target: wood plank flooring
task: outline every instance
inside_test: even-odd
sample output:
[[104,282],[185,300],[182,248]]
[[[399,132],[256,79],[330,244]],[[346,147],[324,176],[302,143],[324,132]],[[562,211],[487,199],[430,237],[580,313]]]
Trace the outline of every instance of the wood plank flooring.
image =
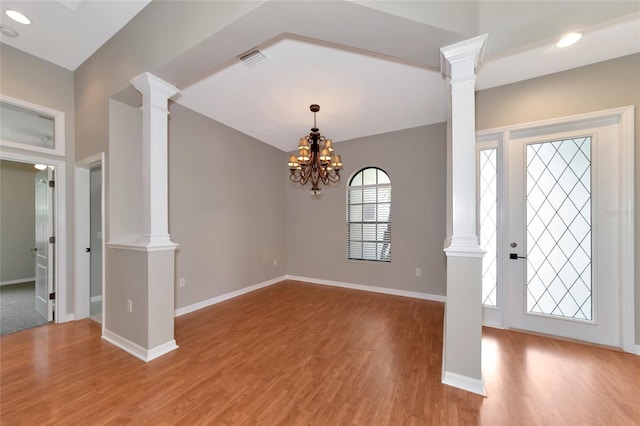
[[443,303],[286,281],[175,319],[179,349],[147,364],[100,339],[100,325],[88,320],[42,327],[0,337],[0,423],[4,425],[83,425],[106,424],[157,425],[171,424],[259,425],[640,425],[640,357],[611,350],[496,329],[483,330],[483,371],[489,398],[485,398],[441,384]]

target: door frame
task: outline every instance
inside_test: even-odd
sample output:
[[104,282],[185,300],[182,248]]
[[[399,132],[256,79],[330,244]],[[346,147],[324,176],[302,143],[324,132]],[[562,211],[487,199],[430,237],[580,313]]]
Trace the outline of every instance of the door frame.
[[[55,311],[53,302],[50,298],[50,295],[55,292],[54,262],[55,258],[53,251],[55,244],[50,241],[50,236],[55,236],[54,227],[55,216],[53,194],[55,193],[54,188],[49,186],[50,182],[55,182],[55,174],[52,167],[48,166],[43,170],[39,170],[35,175],[35,207],[36,211],[35,220],[35,288],[35,309],[42,316],[46,318],[47,322],[53,321]],[[39,269],[46,264],[45,282],[46,288],[46,295],[44,299],[39,296]],[[46,206],[47,215],[44,219],[45,231],[43,236],[40,226],[42,219],[38,217],[38,213],[42,207],[43,201]],[[40,245],[43,241],[46,248],[44,260],[40,250]],[[46,305],[45,314],[38,309],[41,304]],[[43,183],[45,188],[40,187]]]
[[54,322],[61,323],[74,319],[73,314],[69,315],[66,308],[68,280],[67,273],[67,231],[66,192],[66,162],[62,159],[56,159],[35,153],[19,153],[10,151],[0,148],[0,159],[31,164],[45,164],[55,167],[55,191],[53,191],[55,219],[53,226],[53,232],[57,241],[53,244],[54,266],[54,290],[56,294],[55,300],[56,304],[55,309]]
[[[504,151],[507,144],[514,139],[519,139],[529,136],[557,133],[568,127],[583,126],[587,123],[594,125],[601,123],[608,123],[615,119],[619,124],[621,143],[621,165],[620,174],[621,188],[620,195],[620,211],[609,213],[617,215],[620,220],[620,241],[619,248],[622,255],[620,261],[619,304],[620,310],[620,346],[625,352],[636,353],[635,336],[635,318],[634,223],[634,148],[635,130],[634,117],[635,109],[633,105],[611,109],[563,117],[480,131],[476,133],[477,141],[498,140],[499,149]],[[484,325],[505,328],[511,327],[508,303],[502,303],[502,324],[488,322]],[[507,195],[504,191],[505,185],[501,185],[503,189],[499,191],[503,200],[499,209],[500,224],[503,225],[507,215]],[[509,287],[504,285],[504,270],[498,270],[498,283],[502,288],[502,301],[510,300]],[[508,255],[506,233],[502,231],[502,238],[496,243],[501,245],[497,252],[504,259]],[[499,162],[502,167],[506,167],[507,156],[503,154],[503,161]],[[503,179],[506,173],[502,173]]]
[[90,314],[90,256],[84,249],[90,246],[90,220],[91,216],[90,199],[90,170],[100,165],[102,182],[101,187],[101,219],[102,272],[101,276],[102,286],[102,328],[104,332],[105,296],[105,207],[105,153],[101,152],[76,162],[75,169],[75,237],[76,249],[75,254],[76,276],[75,307],[76,319],[88,318]]

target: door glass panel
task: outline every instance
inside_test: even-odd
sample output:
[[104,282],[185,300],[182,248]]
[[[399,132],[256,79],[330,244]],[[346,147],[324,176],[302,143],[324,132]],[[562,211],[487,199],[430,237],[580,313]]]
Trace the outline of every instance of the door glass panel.
[[591,138],[587,137],[530,144],[526,148],[527,168],[527,191],[526,204],[527,226],[527,312],[592,321],[591,239]]
[[480,243],[482,248],[487,252],[483,258],[482,263],[482,305],[497,306],[497,197],[497,148],[490,149],[484,149],[479,151],[480,189]]

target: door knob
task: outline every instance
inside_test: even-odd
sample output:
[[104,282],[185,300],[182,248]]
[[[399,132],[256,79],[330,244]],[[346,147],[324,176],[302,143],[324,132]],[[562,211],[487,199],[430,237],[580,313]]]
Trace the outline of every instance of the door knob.
[[509,256],[510,259],[526,259],[526,257],[522,256],[518,256],[518,254],[516,253],[510,253]]
[[35,248],[31,248],[30,251],[35,252],[37,252],[37,247],[33,247]]

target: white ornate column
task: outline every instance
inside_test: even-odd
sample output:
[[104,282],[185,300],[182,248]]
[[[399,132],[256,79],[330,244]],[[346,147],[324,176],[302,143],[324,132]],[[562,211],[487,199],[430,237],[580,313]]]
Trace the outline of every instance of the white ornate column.
[[481,296],[483,251],[479,244],[476,219],[477,199],[475,147],[475,93],[476,67],[481,59],[487,36],[483,35],[441,49],[441,66],[450,86],[450,156],[451,201],[449,222],[451,226],[449,245],[445,249],[447,260],[447,299],[445,307],[442,382],[474,393],[485,394],[481,368],[482,311]]
[[130,81],[133,85],[143,96],[142,113],[143,111],[142,148],[143,163],[142,167],[143,183],[143,233],[140,242],[147,247],[161,247],[173,245],[168,232],[168,99],[177,93],[178,89],[153,75],[149,73],[144,73]]
[[[121,155],[111,155],[111,176],[119,170],[140,178],[142,183],[140,187],[132,183],[136,190],[135,195],[142,199],[142,206],[132,213],[134,226],[129,226],[113,241],[107,242],[105,295],[105,324],[103,338],[144,361],[150,361],[178,347],[174,338],[175,295],[174,274],[176,244],[171,241],[168,230],[168,100],[179,90],[149,73],[143,73],[130,82],[143,95],[142,118],[136,110],[135,120],[126,120],[123,132],[131,135],[126,148],[131,150],[131,156]],[[109,191],[125,190],[121,181],[117,185],[111,180]],[[117,199],[121,210],[127,200]],[[142,128],[132,130],[131,123],[135,123]]]

